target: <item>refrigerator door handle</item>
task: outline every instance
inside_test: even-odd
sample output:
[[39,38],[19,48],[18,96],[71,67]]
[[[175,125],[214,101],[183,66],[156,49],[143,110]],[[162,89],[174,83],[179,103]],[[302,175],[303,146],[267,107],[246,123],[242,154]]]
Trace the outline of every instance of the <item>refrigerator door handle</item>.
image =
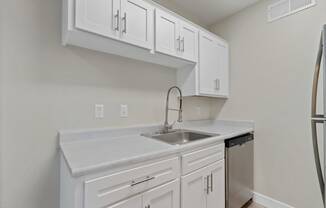
[[313,81],[312,95],[311,116],[312,139],[314,152],[315,162],[320,187],[323,201],[323,202],[325,206],[325,188],[325,184],[323,176],[322,171],[319,153],[317,135],[317,123],[322,123],[326,122],[324,115],[318,115],[317,112],[317,100],[318,82],[320,74],[321,63],[322,59],[323,51],[323,33],[322,33],[320,41],[317,59],[315,69]]
[[324,123],[326,121],[326,117],[323,115],[319,114],[315,114],[314,117],[311,118],[311,120],[317,123]]

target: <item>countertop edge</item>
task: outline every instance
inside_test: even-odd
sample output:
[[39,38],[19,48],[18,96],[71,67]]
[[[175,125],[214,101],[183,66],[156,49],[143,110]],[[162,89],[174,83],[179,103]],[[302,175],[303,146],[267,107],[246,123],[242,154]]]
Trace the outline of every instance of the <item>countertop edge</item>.
[[[135,164],[157,159],[161,157],[165,157],[181,154],[181,153],[189,150],[198,148],[206,146],[213,143],[217,143],[220,141],[222,144],[226,140],[235,137],[248,133],[254,132],[254,127],[241,130],[237,131],[236,133],[232,133],[224,135],[201,141],[192,143],[161,151],[154,152],[147,155],[142,155],[114,161],[114,162],[103,163],[85,168],[71,168],[71,165],[67,164],[71,173],[72,177],[80,177],[98,172],[105,171],[109,169],[117,169],[128,165]],[[63,154],[66,164],[68,162],[63,151],[61,150],[61,154]]]

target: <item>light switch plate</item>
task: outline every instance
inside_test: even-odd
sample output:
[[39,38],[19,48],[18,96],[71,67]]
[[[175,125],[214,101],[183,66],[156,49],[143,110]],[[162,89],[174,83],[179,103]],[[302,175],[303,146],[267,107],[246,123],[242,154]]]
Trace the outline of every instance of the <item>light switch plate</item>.
[[128,116],[128,105],[124,104],[121,104],[120,107],[120,117],[123,118],[127,118]]
[[104,118],[104,105],[102,104],[95,104],[95,117],[96,119],[100,119]]

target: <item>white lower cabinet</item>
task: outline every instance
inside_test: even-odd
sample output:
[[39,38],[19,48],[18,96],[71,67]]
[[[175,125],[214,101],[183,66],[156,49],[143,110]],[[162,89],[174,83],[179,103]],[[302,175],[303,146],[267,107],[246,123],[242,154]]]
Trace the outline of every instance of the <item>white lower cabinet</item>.
[[181,196],[182,200],[181,201],[182,208],[202,208],[206,207],[206,195],[205,190],[207,186],[207,181],[206,181],[208,173],[206,169],[207,168],[203,168],[198,171],[196,171],[186,176],[183,176],[181,182],[181,190],[182,194]]
[[211,165],[208,169],[211,174],[209,178],[210,182],[210,184],[209,188],[211,189],[207,195],[207,208],[225,208],[225,164],[224,160]]
[[140,195],[133,197],[122,201],[111,206],[106,207],[108,208],[143,208],[142,203],[142,196]]
[[171,182],[153,189],[144,193],[127,199],[112,205],[111,205],[106,208],[179,208],[180,206],[180,185],[179,180],[176,180]]
[[225,208],[224,151],[224,144],[216,144],[203,148],[199,148],[181,153],[177,156],[169,158],[163,158],[137,165],[134,165],[116,170],[109,170],[109,172],[100,172],[78,177],[73,177],[63,156],[61,156],[60,185],[60,208]]
[[135,195],[173,180],[177,178],[179,174],[179,158],[171,158],[173,159],[164,160],[135,168],[130,169],[96,178],[84,181],[84,194],[85,208],[100,208],[108,206],[128,197]]
[[180,206],[180,183],[178,179],[177,180],[153,189],[143,194],[143,207],[146,208],[179,208]]
[[182,208],[225,208],[225,194],[224,163],[224,159],[211,165],[198,170],[188,175],[182,177],[181,186]]

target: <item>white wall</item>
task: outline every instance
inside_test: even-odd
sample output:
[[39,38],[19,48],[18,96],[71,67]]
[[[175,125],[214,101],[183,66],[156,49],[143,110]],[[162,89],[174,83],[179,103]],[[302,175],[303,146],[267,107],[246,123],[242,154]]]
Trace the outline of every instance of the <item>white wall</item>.
[[[2,132],[4,136],[2,144],[3,163],[1,168],[3,187],[3,201],[0,208],[59,208],[59,167],[57,137],[57,130],[64,128],[82,128],[122,126],[138,124],[161,123],[164,117],[165,96],[168,88],[176,83],[176,71],[168,68],[74,47],[64,47],[60,45],[61,11],[61,5],[60,0],[4,0],[0,7],[4,9],[4,28],[1,39],[1,47],[5,51],[2,61],[5,79],[5,91],[0,95],[4,102],[4,128]],[[185,100],[185,106],[184,119],[210,118],[210,99],[191,98]],[[105,105],[105,120],[94,120],[93,107],[95,103],[101,103]],[[129,104],[129,118],[123,120],[119,116],[119,104]],[[195,106],[201,106],[203,114],[199,116],[192,113]]]
[[322,203],[314,163],[309,119],[310,115],[310,99],[313,73],[319,39],[322,24],[326,24],[326,1],[319,0],[316,7],[272,23],[267,23],[267,5],[272,1],[263,1],[227,19],[213,27],[214,31],[229,41],[231,53],[231,98],[221,107],[223,103],[217,102],[215,116],[224,119],[251,119],[256,121],[255,164],[255,191],[289,204],[297,208],[322,208]]

